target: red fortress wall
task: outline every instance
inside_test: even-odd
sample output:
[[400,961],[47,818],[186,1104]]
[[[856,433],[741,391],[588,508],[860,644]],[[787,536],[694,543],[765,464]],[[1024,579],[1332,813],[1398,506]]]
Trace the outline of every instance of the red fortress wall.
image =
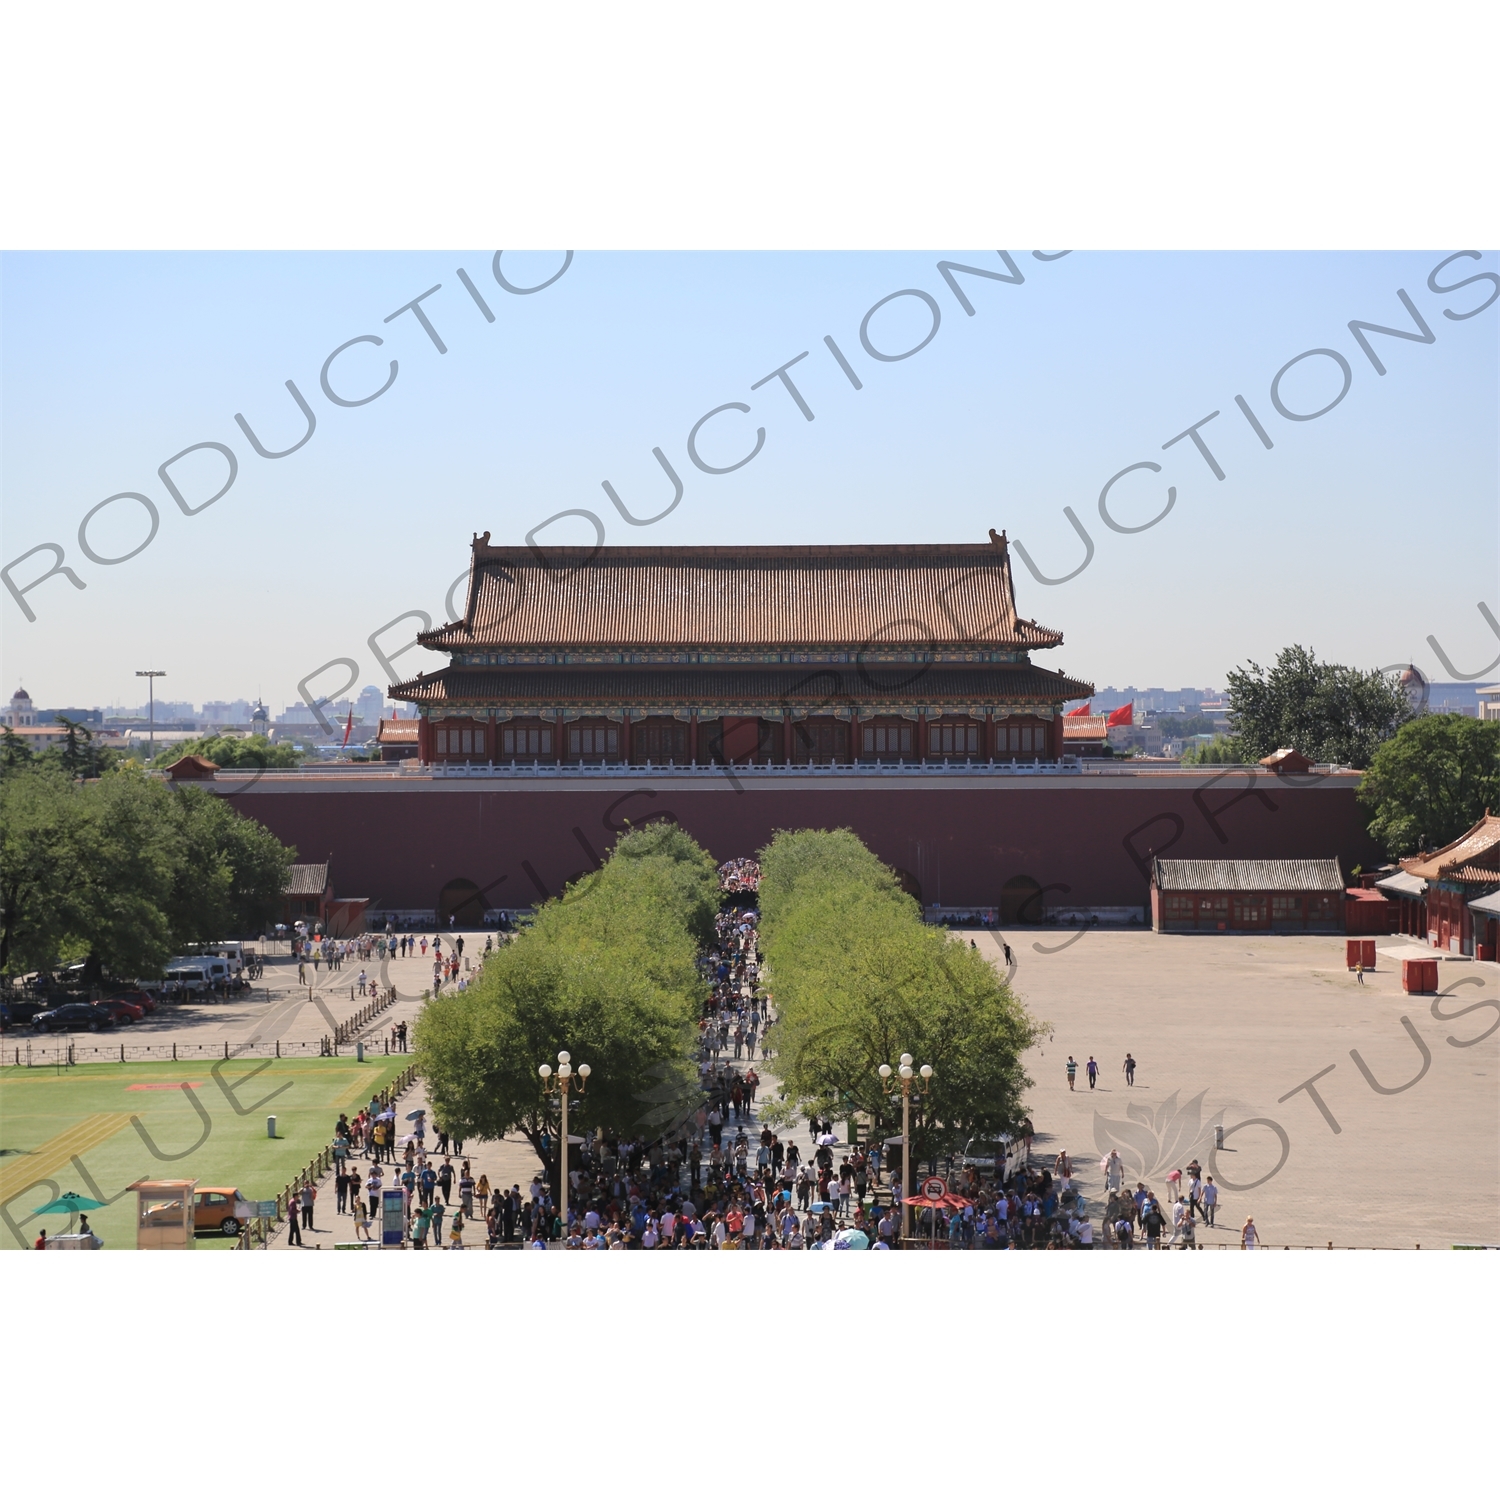
[[1147,906],[1150,854],[1184,858],[1340,858],[1345,871],[1381,861],[1355,798],[1358,775],[1280,777],[1258,770],[1197,770],[1015,775],[989,773],[898,776],[849,772],[772,775],[724,769],[645,776],[456,777],[338,772],[219,774],[214,789],[309,858],[330,855],[338,893],[370,897],[374,909],[436,909],[453,882],[472,883],[486,908],[529,907],[596,865],[627,823],[672,818],[720,860],[758,851],[778,828],[852,828],[882,860],[899,869],[925,905],[999,906],[1008,881],[1039,884],[1046,906]]

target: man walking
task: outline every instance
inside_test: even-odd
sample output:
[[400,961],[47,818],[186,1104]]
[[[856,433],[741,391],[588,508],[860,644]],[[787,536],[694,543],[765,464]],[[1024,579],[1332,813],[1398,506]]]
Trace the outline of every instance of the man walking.
[[1095,1058],[1091,1055],[1088,1060],[1086,1067],[1086,1071],[1090,1090],[1094,1089],[1096,1085],[1099,1069]]
[[1102,1167],[1107,1190],[1111,1193],[1118,1193],[1123,1186],[1123,1163],[1116,1149],[1112,1149],[1103,1162]]
[[1201,1192],[1201,1205],[1204,1218],[1209,1227],[1214,1227],[1216,1206],[1219,1192],[1213,1178],[1209,1175],[1203,1185]]
[[1128,1087],[1133,1087],[1134,1077],[1137,1064],[1132,1055],[1128,1051],[1122,1067]]
[[1068,1085],[1070,1092],[1075,1090],[1075,1082],[1078,1065],[1073,1057],[1069,1055],[1066,1065],[1066,1072]]
[[302,1218],[302,1229],[313,1229],[313,1216],[316,1191],[310,1181],[305,1181],[300,1195]]

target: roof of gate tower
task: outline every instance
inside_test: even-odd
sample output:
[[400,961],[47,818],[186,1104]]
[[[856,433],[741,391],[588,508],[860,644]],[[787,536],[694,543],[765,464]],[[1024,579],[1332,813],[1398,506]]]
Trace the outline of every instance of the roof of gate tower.
[[547,647],[790,647],[808,645],[952,647],[971,646],[1022,651],[1060,645],[1062,633],[1017,617],[1009,557],[1003,534],[992,543],[947,545],[569,548],[490,547],[487,534],[475,538],[464,619],[418,636],[423,645],[452,652]]

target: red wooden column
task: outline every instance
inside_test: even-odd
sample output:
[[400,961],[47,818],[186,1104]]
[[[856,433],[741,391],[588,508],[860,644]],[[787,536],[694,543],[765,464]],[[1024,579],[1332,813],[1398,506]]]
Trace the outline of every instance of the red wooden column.
[[986,708],[985,713],[984,726],[984,737],[985,741],[983,758],[987,760],[995,759],[994,740],[994,713],[993,708]]
[[691,763],[696,763],[698,758],[699,738],[699,724],[696,711],[693,711],[690,721],[690,731],[689,758]]
[[1062,715],[1059,710],[1055,709],[1049,727],[1049,739],[1051,747],[1051,758],[1055,761],[1060,761],[1064,752],[1064,728]]
[[783,757],[784,763],[789,764],[793,763],[794,739],[794,728],[790,710],[787,710],[782,722],[783,732],[782,736],[783,746]]
[[621,730],[620,752],[622,761],[627,764],[631,763],[633,750],[632,741],[632,721],[628,709],[623,719]]

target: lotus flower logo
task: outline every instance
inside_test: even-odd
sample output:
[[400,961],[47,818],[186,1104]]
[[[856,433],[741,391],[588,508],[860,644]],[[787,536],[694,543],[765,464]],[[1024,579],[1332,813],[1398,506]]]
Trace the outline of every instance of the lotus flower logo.
[[1213,1128],[1223,1122],[1223,1110],[1206,1122],[1202,1117],[1206,1089],[1182,1105],[1178,1103],[1179,1095],[1176,1091],[1155,1110],[1136,1104],[1126,1105],[1127,1120],[1108,1119],[1094,1112],[1094,1139],[1102,1157],[1112,1150],[1118,1151],[1128,1179],[1148,1182],[1157,1171],[1185,1165],[1191,1159],[1207,1151],[1213,1140]]

